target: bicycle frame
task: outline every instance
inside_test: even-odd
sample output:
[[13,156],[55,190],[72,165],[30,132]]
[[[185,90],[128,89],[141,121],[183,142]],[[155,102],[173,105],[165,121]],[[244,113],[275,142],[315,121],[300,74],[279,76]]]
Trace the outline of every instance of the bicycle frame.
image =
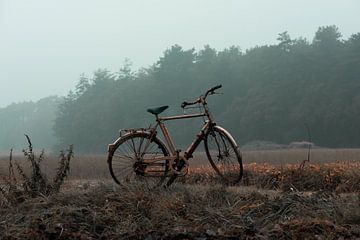
[[169,156],[159,157],[155,156],[147,158],[143,158],[143,161],[150,164],[154,164],[155,162],[165,160],[174,161],[182,157],[179,156],[179,150],[177,150],[174,143],[164,122],[167,121],[182,119],[193,118],[205,117],[209,118],[206,120],[204,125],[192,142],[188,147],[185,152],[183,156],[185,159],[185,161],[193,157],[192,155],[200,143],[204,138],[208,132],[215,124],[212,120],[212,118],[207,108],[205,106],[205,112],[194,114],[187,114],[175,116],[164,117],[160,117],[156,116],[156,124],[150,131],[151,134],[150,139],[156,136],[157,132],[156,131],[157,127],[159,127],[164,137],[166,146],[169,150]]
[[211,119],[207,111],[205,113],[191,114],[186,114],[177,116],[163,117],[157,117],[157,125],[156,127],[155,125],[155,130],[158,125],[159,126],[162,132],[166,142],[168,148],[169,148],[171,156],[176,156],[178,155],[178,151],[175,147],[174,143],[172,140],[167,128],[166,127],[164,123],[165,121],[169,121],[173,120],[182,119],[193,118],[204,117],[208,116],[209,120],[205,121],[205,124],[185,151],[184,156],[187,159],[191,158],[193,153],[208,132],[211,127],[215,124]]

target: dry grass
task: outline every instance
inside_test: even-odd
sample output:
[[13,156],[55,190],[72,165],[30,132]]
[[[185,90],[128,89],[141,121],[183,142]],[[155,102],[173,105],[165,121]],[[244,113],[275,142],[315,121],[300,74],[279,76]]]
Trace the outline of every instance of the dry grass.
[[140,185],[130,185],[120,188],[110,184],[100,185],[85,191],[69,191],[46,198],[30,199],[15,208],[0,208],[0,229],[2,239],[175,239],[233,239],[237,237],[244,239],[299,239],[320,237],[324,239],[353,238],[360,237],[359,199],[358,195],[339,196],[329,193],[320,192],[311,194],[293,193],[277,193],[268,194],[252,188],[239,192],[234,188],[226,188],[220,185],[206,186],[177,184],[170,190],[150,190]]
[[73,156],[73,147],[69,146],[68,152],[61,151],[59,158],[58,165],[56,169],[56,173],[52,181],[48,181],[48,176],[44,173],[41,167],[41,163],[45,160],[45,152],[43,149],[38,155],[33,151],[32,142],[28,135],[25,135],[29,144],[27,149],[22,150],[23,155],[29,165],[27,169],[27,174],[24,170],[23,166],[21,166],[19,162],[14,162],[13,157],[13,150],[10,151],[8,165],[8,171],[7,175],[4,175],[2,180],[0,183],[0,192],[1,202],[11,205],[15,205],[26,200],[26,198],[33,198],[41,196],[48,196],[59,192],[60,188],[68,174],[70,162]]
[[[253,163],[244,165],[244,176],[239,186],[254,186],[261,189],[268,189],[284,191],[332,191],[337,193],[352,192],[360,192],[360,162],[350,161],[345,162],[314,164],[306,164],[304,168],[300,168],[298,164],[288,164],[283,166],[275,165]],[[222,181],[210,167],[197,167],[191,169],[189,174],[185,178],[178,180],[182,182],[193,184],[213,183],[215,182],[219,183]]]
[[[308,149],[280,149],[278,150],[249,151],[244,151],[243,153],[244,163],[264,163],[281,165],[299,163],[303,160],[307,159]],[[316,149],[311,149],[311,162],[316,163],[324,163],[340,161],[360,161],[360,149],[333,149],[320,148]]]
[[[219,179],[208,165],[193,165],[188,175],[180,179],[168,190],[161,189],[151,190],[140,184],[134,184],[121,187],[114,185],[107,168],[106,156],[76,156],[71,163],[69,176],[60,193],[47,197],[40,197],[33,199],[26,199],[15,208],[4,204],[0,201],[0,239],[196,239],[353,239],[360,238],[360,162],[357,158],[356,150],[333,150],[325,151],[320,149],[313,152],[312,164],[306,164],[304,168],[299,168],[300,162],[305,159],[306,151],[292,150],[244,152],[245,172],[243,181],[237,186],[228,187],[221,185]],[[52,174],[58,161],[55,157],[45,156],[44,169],[48,174]],[[26,164],[18,155],[13,158],[22,164]],[[271,163],[263,163],[264,157],[269,157]],[[287,155],[290,165],[282,161]],[[255,163],[249,163],[251,156],[255,158]],[[341,161],[327,161],[327,157]]]
[[[70,164],[70,170],[69,179],[105,179],[110,177],[107,164],[107,159],[106,155],[75,155],[74,158]],[[307,149],[288,149],[284,150],[274,150],[252,151],[243,151],[243,160],[244,164],[261,163],[265,163],[271,165],[277,165],[298,164],[307,158]],[[311,163],[318,164],[323,163],[360,161],[360,149],[313,149],[311,152]],[[58,154],[45,154],[46,161],[42,162],[42,167],[45,172],[53,175],[58,163]],[[194,159],[190,159],[190,166],[195,168],[209,165],[206,157],[204,153],[200,152],[194,154]],[[5,174],[7,170],[8,158],[8,152],[4,155],[0,156],[0,175]],[[26,170],[29,166],[24,157],[20,154],[14,154],[14,159],[22,164]]]
[[[82,179],[101,179],[110,177],[105,155],[83,155],[77,156],[75,152],[73,160],[70,163],[70,168],[68,178],[69,180]],[[52,176],[56,174],[56,170],[58,166],[59,162],[59,154],[47,154],[45,153],[44,157],[46,160],[42,162],[41,167],[42,171],[48,175]],[[30,164],[23,155],[16,154],[13,158],[17,162],[23,167],[26,174],[30,168]],[[9,156],[4,156],[0,158],[0,176],[3,176],[7,174]]]

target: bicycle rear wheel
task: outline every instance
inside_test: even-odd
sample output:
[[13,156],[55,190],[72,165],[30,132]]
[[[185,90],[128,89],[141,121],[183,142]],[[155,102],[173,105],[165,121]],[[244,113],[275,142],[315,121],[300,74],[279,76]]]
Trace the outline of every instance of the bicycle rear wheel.
[[214,126],[208,133],[205,137],[204,141],[206,154],[211,165],[218,175],[223,179],[225,183],[232,185],[238,183],[241,179],[243,174],[243,170],[242,157],[239,149],[237,145],[229,133],[225,130],[220,127]]
[[148,159],[152,157],[158,157],[169,156],[168,151],[164,144],[156,137],[150,141],[150,134],[145,132],[136,132],[122,137],[114,143],[114,146],[109,149],[108,160],[109,169],[112,177],[117,184],[121,184],[125,182],[140,182],[145,184],[151,188],[162,185],[168,174],[169,170],[169,160],[162,160],[152,164],[145,163],[143,159]]

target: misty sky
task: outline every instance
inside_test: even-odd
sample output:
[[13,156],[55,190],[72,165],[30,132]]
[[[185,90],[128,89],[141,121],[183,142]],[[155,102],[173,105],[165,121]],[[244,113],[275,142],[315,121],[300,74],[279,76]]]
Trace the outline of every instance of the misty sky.
[[177,43],[186,49],[194,47],[199,51],[206,43],[219,50],[235,44],[243,49],[259,45],[276,43],[278,33],[288,31],[293,38],[302,36],[311,40],[318,27],[333,24],[337,25],[345,38],[360,31],[360,0],[354,0],[245,0],[84,0],[0,0],[0,108],[17,101],[36,100],[49,95],[64,95],[75,86],[81,73],[89,75],[98,68],[105,68],[116,72],[121,66],[125,58],[131,59],[135,70],[140,67],[147,67],[156,62],[166,48]]

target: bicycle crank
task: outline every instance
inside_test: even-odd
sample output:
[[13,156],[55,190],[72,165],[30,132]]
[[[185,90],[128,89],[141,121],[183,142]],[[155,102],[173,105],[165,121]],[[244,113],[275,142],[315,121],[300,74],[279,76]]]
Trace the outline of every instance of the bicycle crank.
[[188,160],[183,156],[179,156],[177,159],[171,160],[169,166],[170,164],[171,171],[176,175],[182,177],[180,176],[185,176],[188,172],[188,168],[189,164]]

